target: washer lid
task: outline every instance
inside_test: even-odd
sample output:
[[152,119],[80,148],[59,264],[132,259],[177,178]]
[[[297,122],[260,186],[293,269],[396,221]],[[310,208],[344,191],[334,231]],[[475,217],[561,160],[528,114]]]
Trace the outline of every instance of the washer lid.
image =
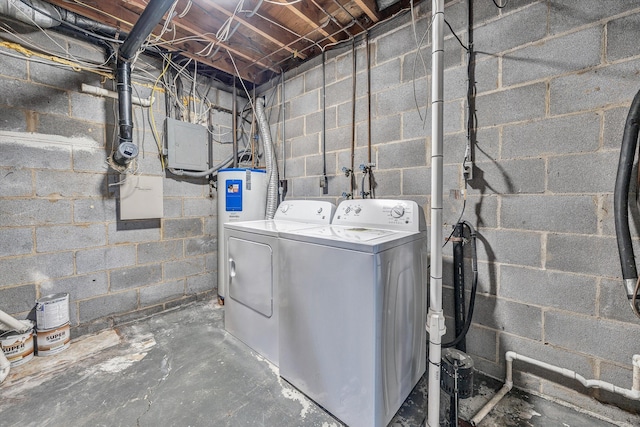
[[284,232],[298,230],[306,228],[317,227],[317,224],[313,224],[282,220],[256,220],[252,221],[248,221],[225,223],[224,226],[225,230],[231,230],[247,232],[277,237],[280,232]]
[[280,239],[287,239],[301,242],[305,242],[363,252],[376,253],[410,242],[417,239],[425,239],[426,245],[426,232],[405,232],[372,228],[330,225],[289,231],[280,233]]

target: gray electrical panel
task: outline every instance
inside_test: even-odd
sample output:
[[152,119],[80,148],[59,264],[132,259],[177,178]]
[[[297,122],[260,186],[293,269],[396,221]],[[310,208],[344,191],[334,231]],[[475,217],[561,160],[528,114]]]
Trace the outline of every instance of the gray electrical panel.
[[166,135],[168,167],[172,169],[181,169],[195,171],[205,171],[209,169],[208,163],[209,155],[209,140],[206,127],[198,124],[194,124],[170,118],[166,118],[165,125]]

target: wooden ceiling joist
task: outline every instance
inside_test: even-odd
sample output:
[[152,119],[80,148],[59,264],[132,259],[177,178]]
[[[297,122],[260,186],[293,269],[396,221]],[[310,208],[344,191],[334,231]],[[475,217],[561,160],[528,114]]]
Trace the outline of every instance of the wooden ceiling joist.
[[[376,0],[305,0],[297,2],[289,0],[179,0],[174,9],[169,26],[170,30],[166,32],[156,46],[195,60],[200,63],[255,84],[262,84],[274,74],[285,71],[318,54],[330,46],[349,39],[389,16],[391,8],[378,12]],[[46,0],[52,4],[95,21],[129,32],[151,0]],[[216,35],[221,29],[230,36],[227,40],[219,41]],[[163,22],[153,30],[156,36],[162,32]],[[404,0],[398,0],[398,4],[404,4]]]
[[377,12],[376,13],[377,7],[375,0],[354,0],[356,4],[360,7],[373,23],[377,23],[380,19]]

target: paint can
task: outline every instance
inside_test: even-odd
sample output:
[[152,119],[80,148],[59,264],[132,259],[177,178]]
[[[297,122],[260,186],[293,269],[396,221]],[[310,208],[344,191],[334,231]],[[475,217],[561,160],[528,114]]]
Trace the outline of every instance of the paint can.
[[36,324],[37,330],[42,331],[54,329],[69,323],[69,293],[58,293],[56,294],[48,295],[37,300],[36,301]]
[[44,330],[36,329],[36,356],[50,356],[61,352],[68,348],[70,344],[70,326],[68,322],[66,324],[54,329]]
[[33,329],[31,329],[26,332],[20,333],[13,331],[0,332],[0,345],[2,350],[12,367],[21,365],[32,359],[34,354],[34,346]]

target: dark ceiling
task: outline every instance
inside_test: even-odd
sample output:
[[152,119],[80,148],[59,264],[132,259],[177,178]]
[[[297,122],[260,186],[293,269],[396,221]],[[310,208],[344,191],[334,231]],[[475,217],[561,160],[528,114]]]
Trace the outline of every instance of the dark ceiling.
[[[385,2],[385,9],[381,11],[376,0],[178,0],[150,37],[152,45],[193,59],[215,71],[221,71],[229,75],[238,75],[248,82],[257,85],[266,82],[274,76],[318,55],[340,42],[352,38],[387,18],[406,5],[407,1]],[[48,0],[48,2],[77,14],[127,33],[137,21],[150,0]]]

